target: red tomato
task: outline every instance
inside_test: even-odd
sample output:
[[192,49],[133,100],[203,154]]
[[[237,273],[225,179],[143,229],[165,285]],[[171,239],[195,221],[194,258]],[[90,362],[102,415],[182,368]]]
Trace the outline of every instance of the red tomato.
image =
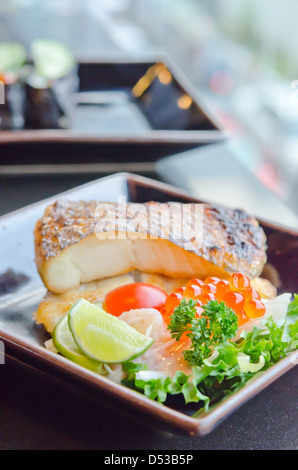
[[133,283],[121,286],[113,290],[106,295],[104,302],[104,307],[107,312],[115,316],[121,315],[124,311],[128,311],[132,309],[149,308],[153,308],[160,310],[164,307],[167,294],[161,289],[153,285],[142,283]]

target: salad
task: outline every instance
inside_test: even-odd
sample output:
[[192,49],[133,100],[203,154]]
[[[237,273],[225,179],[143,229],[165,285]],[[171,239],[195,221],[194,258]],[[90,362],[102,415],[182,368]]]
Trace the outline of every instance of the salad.
[[181,396],[186,404],[197,403],[197,413],[205,411],[242,387],[249,381],[297,349],[298,345],[298,296],[287,293],[268,299],[262,298],[246,275],[236,272],[227,279],[211,277],[204,280],[193,278],[170,294],[155,285],[137,282],[122,285],[107,293],[102,303],[94,302],[81,298],[75,302],[70,309],[58,322],[46,346],[52,350],[99,374],[141,393],[153,400],[166,404],[172,396]]

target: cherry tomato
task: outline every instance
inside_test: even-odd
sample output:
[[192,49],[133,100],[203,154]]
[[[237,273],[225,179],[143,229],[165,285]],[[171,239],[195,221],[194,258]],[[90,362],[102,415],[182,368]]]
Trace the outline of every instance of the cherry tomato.
[[167,298],[167,294],[161,289],[153,285],[142,283],[133,283],[121,286],[113,290],[106,295],[104,302],[104,307],[107,312],[115,316],[121,315],[124,311],[128,311],[132,309],[149,308],[153,308],[160,310],[165,306],[165,302]]

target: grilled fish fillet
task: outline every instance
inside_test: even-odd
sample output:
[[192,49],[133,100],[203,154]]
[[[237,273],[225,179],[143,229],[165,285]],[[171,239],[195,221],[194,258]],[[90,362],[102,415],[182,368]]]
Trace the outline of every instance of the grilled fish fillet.
[[[156,203],[139,204],[139,217],[133,217],[137,204],[127,203],[127,216],[124,221],[123,214],[119,212],[117,204],[94,201],[70,201],[60,200],[47,207],[43,217],[37,222],[35,230],[35,248],[37,268],[46,287],[54,293],[61,293],[77,288],[80,284],[127,273],[133,270],[138,270],[142,272],[162,274],[174,278],[181,277],[185,278],[215,276],[226,278],[233,272],[241,272],[251,278],[258,277],[266,261],[266,241],[264,232],[256,220],[241,210],[226,209],[209,205],[168,203],[160,205]],[[203,222],[201,237],[197,237],[193,214],[201,211]],[[164,222],[163,215],[171,211],[171,227]],[[184,208],[189,210],[181,220],[181,212]],[[107,206],[113,210],[107,212]]]

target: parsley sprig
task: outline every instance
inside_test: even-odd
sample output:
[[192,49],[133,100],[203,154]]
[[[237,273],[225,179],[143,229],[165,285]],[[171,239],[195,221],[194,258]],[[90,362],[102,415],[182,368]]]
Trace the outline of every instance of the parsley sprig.
[[191,347],[183,352],[185,360],[191,365],[201,365],[204,359],[208,358],[211,354],[214,346],[225,342],[234,337],[238,327],[238,319],[236,313],[223,302],[213,301],[212,300],[202,307],[204,311],[201,317],[197,317],[195,308],[196,304],[195,300],[191,299],[190,300],[182,299],[179,305],[174,311],[170,318],[170,322],[167,328],[170,330],[172,337],[179,341],[183,333],[187,332],[187,336],[191,339]]

